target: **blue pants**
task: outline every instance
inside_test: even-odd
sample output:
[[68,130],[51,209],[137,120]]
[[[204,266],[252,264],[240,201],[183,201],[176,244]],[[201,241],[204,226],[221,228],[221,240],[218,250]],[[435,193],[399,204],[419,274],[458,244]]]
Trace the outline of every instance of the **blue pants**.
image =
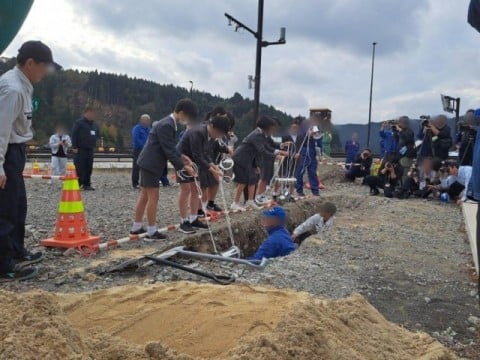
[[303,178],[306,171],[307,171],[309,181],[311,188],[312,193],[315,195],[319,195],[319,186],[317,174],[317,168],[318,166],[316,158],[316,154],[311,152],[307,152],[305,153],[301,153],[299,161],[297,166],[296,177],[296,189],[297,193],[303,193],[304,182]]
[[11,272],[14,266],[13,259],[22,257],[26,255],[26,251],[24,247],[25,223],[27,211],[27,202],[25,186],[23,176],[23,171],[25,164],[25,144],[9,144],[5,158],[4,168],[7,179],[6,187],[0,190],[0,273]]

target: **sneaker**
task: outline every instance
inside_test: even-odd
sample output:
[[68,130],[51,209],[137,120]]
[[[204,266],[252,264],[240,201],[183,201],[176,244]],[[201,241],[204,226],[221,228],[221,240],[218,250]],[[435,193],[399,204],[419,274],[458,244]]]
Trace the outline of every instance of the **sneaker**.
[[96,189],[91,186],[83,186],[83,187],[82,189],[86,191],[96,191],[94,190]]
[[149,242],[151,242],[159,240],[167,240],[168,238],[166,235],[157,231],[151,235],[148,235],[148,234],[144,237],[144,241]]
[[136,190],[140,189],[140,186],[138,185],[133,185],[133,189]]
[[200,218],[205,218],[206,215],[204,211],[202,210],[204,209],[199,209],[197,213],[197,216]]
[[216,204],[214,203],[211,205],[207,205],[207,209],[214,212],[220,212],[224,211]]
[[37,268],[33,267],[29,267],[29,268],[20,269],[12,271],[13,272],[4,273],[0,273],[0,283],[6,282],[17,281],[22,281],[30,279],[35,277],[38,273],[38,272]]
[[262,208],[257,205],[253,200],[250,200],[246,202],[245,207],[246,209],[251,210],[261,210]]
[[187,221],[186,221],[179,225],[178,231],[179,231],[185,234],[192,234],[196,233],[195,229],[193,228],[191,223]]
[[146,231],[143,227],[137,230],[132,230],[128,233],[131,235],[138,235],[142,234],[146,232]]
[[191,223],[191,226],[196,229],[201,230],[209,230],[209,226],[206,224],[202,222],[197,218],[194,222]]
[[240,211],[245,211],[246,209],[239,204],[234,202],[234,203],[231,204],[230,209],[230,210],[235,212]]
[[264,204],[268,203],[269,200],[268,200],[267,196],[263,195],[259,195],[261,196],[256,196],[255,200],[256,204],[260,205],[264,205]]
[[297,192],[297,196],[300,197],[305,197],[306,196],[305,193],[301,192]]
[[22,258],[18,258],[14,259],[15,265],[16,263],[16,268],[22,268],[39,262],[43,260],[45,256],[43,252],[38,252],[34,253],[28,253],[24,256]]

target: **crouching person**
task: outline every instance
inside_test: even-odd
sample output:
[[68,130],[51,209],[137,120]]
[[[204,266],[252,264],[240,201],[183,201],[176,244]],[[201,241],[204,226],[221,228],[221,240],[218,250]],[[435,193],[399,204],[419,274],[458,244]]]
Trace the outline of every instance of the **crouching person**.
[[248,258],[248,260],[261,260],[264,258],[271,258],[285,256],[294,251],[296,247],[288,231],[285,227],[286,221],[286,215],[285,211],[282,207],[276,206],[268,210],[263,211],[262,224],[269,235],[252,257]]
[[301,244],[305,239],[314,234],[319,234],[324,232],[330,228],[335,224],[335,215],[337,210],[335,204],[328,202],[321,204],[318,214],[313,215],[300,225],[294,229],[292,237],[296,243]]

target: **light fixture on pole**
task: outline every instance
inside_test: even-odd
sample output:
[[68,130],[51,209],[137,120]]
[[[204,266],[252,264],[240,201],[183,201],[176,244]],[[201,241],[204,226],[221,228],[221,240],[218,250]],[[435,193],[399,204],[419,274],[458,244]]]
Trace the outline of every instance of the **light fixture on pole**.
[[458,128],[458,124],[460,116],[460,98],[456,98],[444,95],[441,95],[441,99],[444,112],[455,113],[456,118],[455,123],[456,130]]
[[374,72],[375,53],[375,49],[377,44],[377,42],[373,42],[372,45],[372,59],[371,78],[370,89],[369,108],[368,123],[367,146],[369,149],[370,145],[371,125],[372,105],[373,86]]
[[[241,28],[252,34],[257,39],[256,48],[256,59],[254,83],[254,107],[253,128],[255,128],[257,119],[259,114],[260,98],[261,61],[262,59],[262,48],[272,45],[281,45],[286,44],[286,30],[283,26],[280,30],[280,37],[278,41],[274,42],[263,41],[263,20],[264,0],[258,0],[258,10],[257,31],[253,30],[226,12],[225,15],[228,20],[228,25],[230,26],[234,25],[236,31]],[[250,77],[249,79],[249,84],[251,85]]]

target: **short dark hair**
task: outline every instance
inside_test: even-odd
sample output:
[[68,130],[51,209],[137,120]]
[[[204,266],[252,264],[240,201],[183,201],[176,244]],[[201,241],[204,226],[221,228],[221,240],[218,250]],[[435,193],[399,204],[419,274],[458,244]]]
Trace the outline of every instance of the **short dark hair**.
[[301,116],[298,116],[294,118],[292,122],[292,124],[294,124],[301,125],[304,120],[305,119]]
[[205,121],[207,121],[213,117],[219,115],[227,115],[227,112],[223,106],[215,106],[211,111],[207,113],[205,117]]
[[183,112],[191,118],[193,119],[197,118],[198,114],[198,110],[197,106],[191,99],[185,98],[186,99],[182,99],[177,102],[174,111],[176,113]]
[[474,109],[470,109],[466,111],[466,115],[467,113],[471,113],[474,114],[475,112],[475,110]]
[[366,148],[362,151],[367,151],[371,154],[372,154],[372,150],[370,148]]
[[282,125],[281,121],[277,118],[276,117],[272,117],[272,118],[274,121],[276,126],[281,127]]
[[267,116],[261,116],[257,122],[257,127],[263,130],[268,130],[276,125],[275,121],[271,118]]
[[235,126],[235,117],[232,112],[227,112],[227,116],[230,122],[230,131],[232,131]]
[[324,202],[326,203],[322,203],[319,208],[321,212],[324,212],[331,215],[335,215],[337,211],[336,205],[330,202]]
[[230,132],[230,121],[228,117],[226,116],[221,116],[217,115],[210,119],[209,122],[213,127],[214,128],[220,131],[224,134],[226,134],[229,130]]
[[458,161],[453,160],[449,160],[445,162],[445,165],[450,168],[451,167],[453,168],[454,167],[458,168],[459,166],[457,162]]

